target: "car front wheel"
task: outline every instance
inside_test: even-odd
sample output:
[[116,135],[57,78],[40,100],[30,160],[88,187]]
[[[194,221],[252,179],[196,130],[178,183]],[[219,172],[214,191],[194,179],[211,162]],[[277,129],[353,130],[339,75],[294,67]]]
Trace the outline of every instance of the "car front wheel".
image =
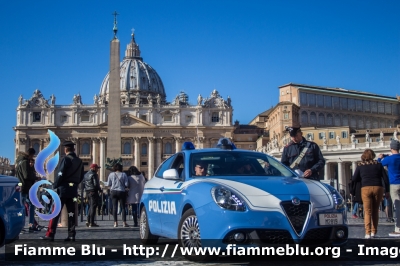
[[[193,209],[188,209],[183,215],[180,221],[178,229],[178,234],[179,240],[181,247],[186,248],[201,248],[201,238],[200,229],[197,217]],[[207,255],[188,255],[186,252],[185,257],[188,259],[194,261],[200,261],[209,260],[215,256]],[[194,254],[194,249],[193,252]]]
[[141,210],[139,226],[140,234],[140,238],[142,243],[145,244],[156,244],[158,240],[159,237],[155,235],[151,234],[149,226],[147,214],[146,209],[144,206]]

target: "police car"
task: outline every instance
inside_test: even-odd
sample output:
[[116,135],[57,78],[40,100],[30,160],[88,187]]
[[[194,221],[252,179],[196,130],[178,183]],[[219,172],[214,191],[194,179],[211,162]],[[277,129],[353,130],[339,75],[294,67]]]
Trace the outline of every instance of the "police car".
[[298,177],[295,172],[268,155],[258,152],[237,149],[229,139],[220,139],[217,148],[196,149],[191,142],[184,142],[181,151],[172,156],[160,165],[151,180],[146,183],[140,206],[140,237],[143,244],[155,244],[160,236],[178,240],[183,247],[204,247],[208,240],[215,240],[212,245],[225,247],[229,244],[248,246],[292,243],[326,245],[342,245],[347,242],[348,232],[345,202],[341,196],[333,187],[319,182]]

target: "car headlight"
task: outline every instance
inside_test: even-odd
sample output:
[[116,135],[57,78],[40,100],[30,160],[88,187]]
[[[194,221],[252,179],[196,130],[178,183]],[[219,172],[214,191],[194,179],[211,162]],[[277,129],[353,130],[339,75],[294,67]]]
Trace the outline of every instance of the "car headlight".
[[334,203],[335,205],[335,209],[340,209],[344,208],[345,204],[345,201],[338,191],[333,187],[327,184],[323,183],[322,183],[330,192]]
[[246,207],[243,200],[235,193],[230,190],[222,186],[212,187],[211,192],[212,196],[215,202],[221,207],[228,210],[239,211],[245,211]]

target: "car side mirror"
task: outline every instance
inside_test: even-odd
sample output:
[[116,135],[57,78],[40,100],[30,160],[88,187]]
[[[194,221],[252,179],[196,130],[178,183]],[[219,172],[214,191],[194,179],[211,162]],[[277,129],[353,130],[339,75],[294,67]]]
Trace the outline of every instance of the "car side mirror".
[[165,171],[164,170],[163,177],[164,179],[171,180],[179,180],[180,178],[177,170],[175,169],[169,169]]

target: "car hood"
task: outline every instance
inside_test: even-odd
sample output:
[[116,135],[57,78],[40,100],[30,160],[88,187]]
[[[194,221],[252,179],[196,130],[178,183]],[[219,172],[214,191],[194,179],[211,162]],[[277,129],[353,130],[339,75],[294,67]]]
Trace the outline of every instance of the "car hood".
[[237,191],[249,203],[254,206],[263,207],[275,205],[279,205],[281,201],[290,201],[295,198],[297,198],[302,201],[312,202],[314,207],[323,207],[330,206],[332,203],[330,193],[320,182],[299,178],[294,178],[290,177],[286,178],[278,177],[253,178],[245,177],[240,177],[233,179],[219,179],[215,178],[208,180],[215,183]]
[[0,175],[0,183],[16,183],[16,185],[19,181],[17,177],[2,175]]

